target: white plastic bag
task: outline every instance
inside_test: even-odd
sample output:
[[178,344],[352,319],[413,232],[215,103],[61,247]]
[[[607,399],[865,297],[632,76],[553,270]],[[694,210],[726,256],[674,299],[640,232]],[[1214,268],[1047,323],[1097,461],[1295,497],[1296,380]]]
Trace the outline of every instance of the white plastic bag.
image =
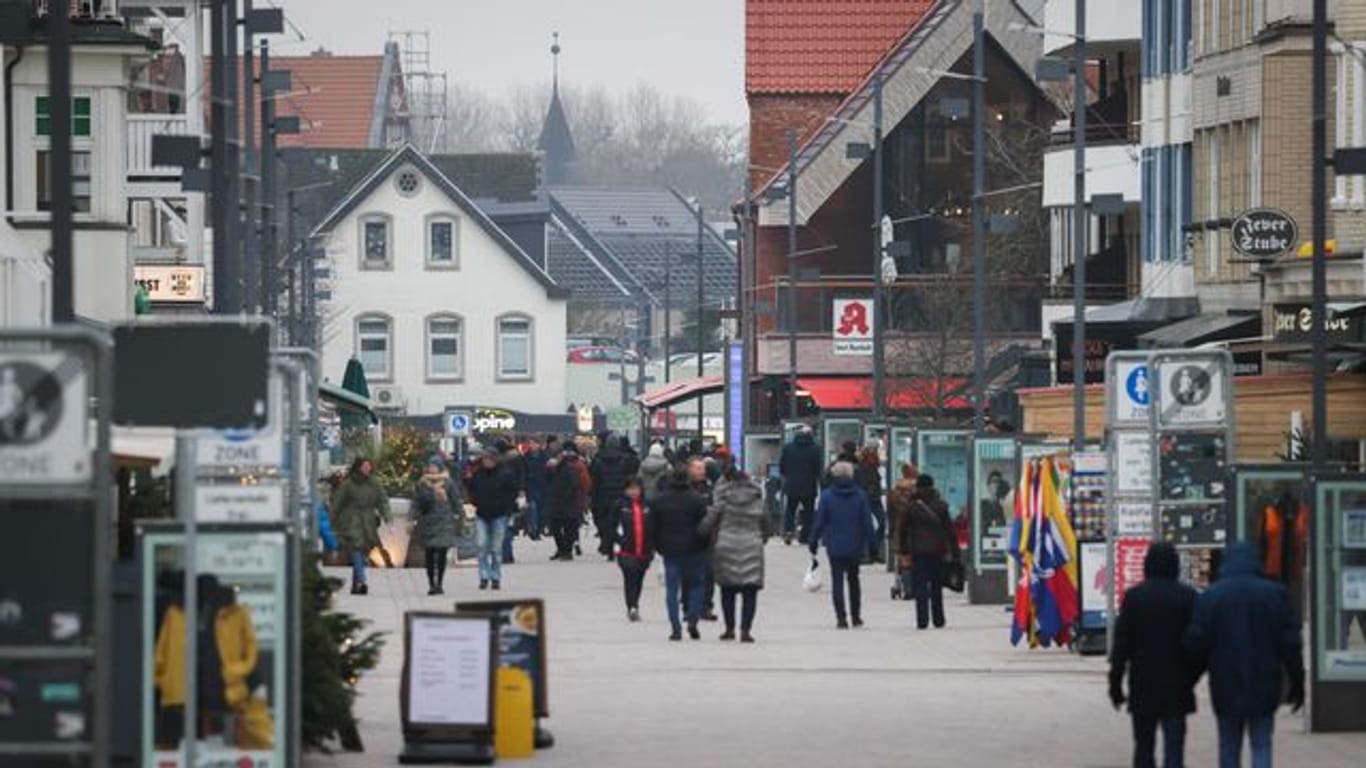
[[810,566],[806,572],[803,579],[803,589],[809,593],[815,593],[820,591],[823,586],[823,577],[819,567],[819,561],[813,557]]

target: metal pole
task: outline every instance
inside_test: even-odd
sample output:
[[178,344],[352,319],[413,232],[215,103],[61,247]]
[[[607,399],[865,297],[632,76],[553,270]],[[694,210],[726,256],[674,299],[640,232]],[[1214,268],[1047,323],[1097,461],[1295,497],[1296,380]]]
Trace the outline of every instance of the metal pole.
[[286,233],[285,261],[288,265],[289,278],[288,313],[286,324],[288,330],[291,346],[302,346],[302,332],[296,297],[296,277],[298,273],[296,257],[295,216],[295,189],[291,188],[286,191],[286,202],[285,211]]
[[663,344],[664,366],[664,382],[669,384],[671,371],[671,336],[672,330],[671,311],[672,307],[671,296],[672,255],[666,257],[665,263],[664,336]]
[[883,111],[882,78],[881,73],[875,73],[873,85],[874,114],[873,121],[873,144],[871,154],[873,166],[873,221],[871,229],[874,243],[874,256],[872,268],[874,279],[873,310],[873,416],[880,421],[885,416],[886,402],[884,387],[885,354],[884,349],[884,287],[882,275],[883,244],[881,237],[881,223],[883,216],[883,173],[881,152]]
[[1311,335],[1313,378],[1312,383],[1312,465],[1315,472],[1323,471],[1327,460],[1326,343],[1326,263],[1325,259],[1326,215],[1326,90],[1327,0],[1314,0],[1313,9],[1312,116],[1312,223],[1313,253],[1311,269],[1312,288]]
[[241,149],[239,139],[239,116],[240,74],[238,66],[238,41],[236,31],[238,0],[227,0],[228,8],[223,31],[226,52],[225,73],[228,87],[226,104],[227,116],[226,124],[228,161],[225,166],[229,188],[224,207],[230,217],[229,226],[223,234],[228,244],[233,263],[234,287],[234,303],[230,311],[239,315],[244,309],[243,282],[244,273],[242,241],[243,215],[241,193]]
[[198,712],[197,707],[198,596],[197,589],[197,526],[194,507],[195,465],[194,467],[195,443],[192,437],[177,435],[175,451],[174,498],[176,512],[184,527],[183,537],[185,641],[185,692],[183,738],[183,766],[198,765],[196,758]]
[[623,299],[620,309],[620,332],[619,336],[620,354],[619,366],[620,386],[620,400],[622,406],[628,405],[629,399],[629,384],[626,374],[626,352],[628,348],[626,303]]
[[1073,226],[1074,311],[1072,345],[1073,358],[1074,442],[1078,451],[1085,448],[1086,396],[1085,355],[1086,329],[1085,313],[1086,305],[1086,260],[1089,249],[1087,242],[1089,230],[1088,212],[1085,196],[1085,154],[1087,125],[1086,42],[1085,35],[1086,15],[1086,0],[1076,0],[1075,14],[1074,102],[1074,197]]
[[306,239],[300,243],[300,256],[302,260],[301,277],[302,284],[300,289],[303,305],[303,326],[305,330],[304,343],[306,347],[315,351],[319,348],[318,337],[315,272],[315,262],[312,251],[312,242]]
[[789,399],[788,418],[795,419],[798,415],[797,378],[796,292],[795,254],[797,253],[797,222],[796,217],[797,195],[796,187],[797,175],[797,135],[795,130],[789,128],[787,132],[788,154],[787,194],[788,202],[788,247],[786,256],[788,285],[786,293],[787,299],[784,306],[788,338],[789,388]]
[[72,237],[72,217],[74,202],[71,153],[72,114],[70,21],[67,13],[50,10],[47,16],[50,135],[48,158],[51,185],[50,200],[50,219],[52,290],[51,309],[53,323],[73,323],[76,317],[74,303],[74,261]]
[[986,295],[985,214],[984,186],[985,182],[985,93],[986,65],[985,61],[984,0],[976,0],[973,18],[974,39],[973,46],[974,73],[972,114],[973,118],[973,188],[972,211],[973,271],[972,311],[973,315],[973,382],[974,432],[981,435],[985,428],[985,308]]
[[228,106],[230,77],[225,37],[230,0],[213,0],[210,13],[211,63],[210,132],[211,136],[210,163],[211,190],[210,199],[211,212],[210,225],[213,235],[212,273],[213,277],[213,313],[218,314],[236,314],[239,304],[237,285],[236,262],[232,255],[229,231],[232,219],[228,202],[232,197],[228,145]]
[[[704,287],[704,210],[699,197],[697,204],[697,234],[696,253],[697,309],[695,335],[696,339],[696,374],[699,381],[704,375],[704,367],[703,356],[705,343],[704,326],[704,317],[706,313]],[[699,393],[697,401],[698,435],[699,442],[703,439],[704,423],[705,397]]]
[[275,177],[275,143],[273,97],[265,88],[266,74],[269,70],[269,41],[263,38],[261,42],[260,62],[261,84],[260,100],[261,130],[260,179],[261,191],[259,208],[262,246],[260,250],[259,261],[261,265],[261,299],[264,314],[273,318],[277,314],[279,290],[276,284],[278,264],[278,227],[275,215],[276,190]]
[[253,8],[253,0],[243,0],[243,15],[241,21],[243,39],[242,54],[243,163],[246,170],[242,177],[245,249],[245,293],[247,314],[256,314],[261,306],[262,274],[256,204],[255,101],[254,93],[256,76],[254,67],[252,34],[249,21]]

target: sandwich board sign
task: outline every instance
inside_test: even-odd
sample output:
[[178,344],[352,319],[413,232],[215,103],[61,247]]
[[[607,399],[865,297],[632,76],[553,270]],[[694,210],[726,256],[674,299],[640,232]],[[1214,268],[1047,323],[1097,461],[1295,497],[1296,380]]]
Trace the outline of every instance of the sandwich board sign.
[[93,469],[89,440],[88,405],[90,401],[90,381],[85,360],[80,356],[58,352],[0,353],[0,484],[33,485],[81,484],[91,481]]

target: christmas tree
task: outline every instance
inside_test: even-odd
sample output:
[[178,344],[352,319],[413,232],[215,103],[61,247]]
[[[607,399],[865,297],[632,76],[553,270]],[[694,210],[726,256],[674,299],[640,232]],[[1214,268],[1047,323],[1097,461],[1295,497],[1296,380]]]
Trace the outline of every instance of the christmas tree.
[[382,632],[364,634],[367,623],[351,614],[332,610],[333,593],[342,586],[342,580],[325,576],[316,557],[305,557],[302,571],[302,742],[305,749],[327,751],[334,738],[346,751],[361,751],[362,747],[352,709],[356,695],[355,687],[361,675],[376,666],[383,643]]

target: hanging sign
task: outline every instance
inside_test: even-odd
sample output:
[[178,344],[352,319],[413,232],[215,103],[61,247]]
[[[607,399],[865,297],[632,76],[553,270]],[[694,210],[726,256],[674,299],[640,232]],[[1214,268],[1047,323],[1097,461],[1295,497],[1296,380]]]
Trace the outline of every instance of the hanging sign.
[[134,269],[134,282],[145,291],[149,300],[155,303],[184,303],[201,304],[205,302],[205,270],[203,266],[189,265],[136,265]]
[[1293,250],[1298,242],[1297,225],[1293,218],[1284,211],[1273,208],[1259,208],[1246,211],[1234,219],[1231,229],[1233,247],[1238,253],[1251,259],[1270,260],[1277,258]]

